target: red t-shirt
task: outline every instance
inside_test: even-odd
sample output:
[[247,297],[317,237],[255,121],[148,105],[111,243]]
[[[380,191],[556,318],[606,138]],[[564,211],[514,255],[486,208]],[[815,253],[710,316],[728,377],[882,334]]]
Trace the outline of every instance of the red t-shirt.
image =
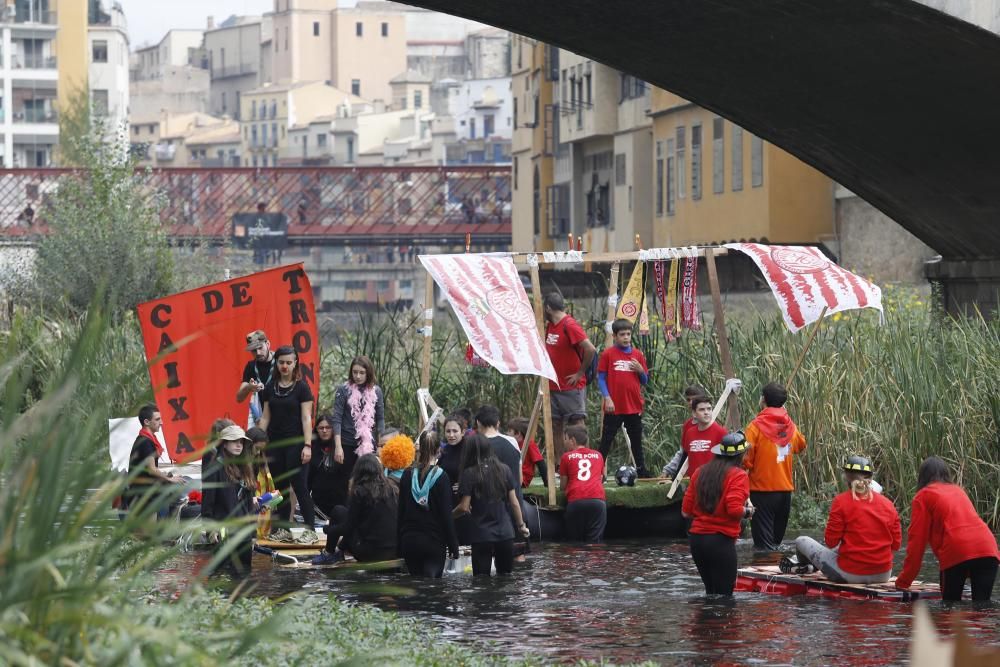
[[625,353],[623,349],[615,345],[604,350],[601,354],[598,365],[598,372],[606,372],[606,380],[609,393],[615,407],[615,414],[624,415],[641,414],[644,403],[641,390],[642,386],[637,373],[629,368],[629,362],[633,359],[637,360],[642,367],[644,372],[648,374],[648,367],[643,354],[637,347],[632,346],[629,353]]
[[692,476],[697,469],[714,458],[710,448],[720,443],[722,438],[728,433],[727,429],[716,422],[712,422],[704,431],[700,431],[696,423],[693,427],[684,427],[681,446],[688,458],[688,477]]
[[524,456],[522,464],[522,487],[525,488],[529,486],[534,476],[535,465],[543,459],[536,442],[532,439],[528,445],[528,449]]
[[854,498],[850,490],[837,495],[832,503],[824,538],[828,548],[838,547],[837,566],[845,572],[858,575],[880,574],[892,569],[893,553],[900,548],[902,536],[899,516],[892,502],[879,493],[870,493],[871,500]]
[[600,452],[586,447],[579,447],[564,454],[561,458],[559,466],[559,474],[568,478],[566,487],[564,491],[568,502],[586,499],[606,499],[603,481],[604,467],[604,460]]
[[558,385],[549,380],[550,391],[564,391],[574,389],[582,389],[586,387],[586,378],[582,377],[575,386],[570,386],[565,383],[565,378],[579,371],[581,366],[581,357],[577,346],[588,337],[579,323],[572,316],[566,315],[557,323],[548,323],[546,330],[546,348],[559,381]]
[[979,516],[964,490],[959,485],[936,482],[927,485],[916,494],[912,502],[911,522],[907,534],[907,550],[902,570],[895,581],[901,587],[909,587],[919,572],[924,551],[929,543],[942,571],[971,559],[990,557],[1000,558],[996,539],[986,524]]
[[722,492],[713,513],[708,515],[697,503],[697,485],[700,469],[692,476],[691,481],[682,501],[682,514],[693,517],[690,532],[696,534],[720,534],[733,538],[739,538],[745,505],[750,493],[748,476],[745,471],[736,466],[731,466],[724,480]]

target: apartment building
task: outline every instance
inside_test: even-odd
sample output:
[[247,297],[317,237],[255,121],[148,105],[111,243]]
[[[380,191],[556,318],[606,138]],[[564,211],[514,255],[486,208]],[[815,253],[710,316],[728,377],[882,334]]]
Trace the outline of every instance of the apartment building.
[[352,104],[364,104],[364,100],[320,81],[305,81],[296,83],[266,84],[242,95],[240,112],[242,133],[241,152],[244,166],[278,166],[280,160],[296,154],[289,146],[288,129],[305,124],[320,116],[329,115],[345,102]]
[[275,0],[273,18],[273,78],[274,82],[297,81],[327,81],[335,87],[361,98],[391,102],[390,80],[406,69],[406,23],[404,13],[400,6],[390,2],[360,0],[354,7],[338,7],[336,0]]
[[96,6],[88,26],[89,72],[89,86],[93,112],[104,118],[112,135],[127,127],[130,106],[129,73],[129,40],[125,16],[119,4],[115,3],[106,11]]
[[711,112],[666,91],[654,90],[650,114],[653,120],[654,161],[653,188],[654,243],[660,247],[739,240],[756,240],[777,243],[824,242],[834,240],[834,184],[829,178],[785,152]]
[[89,55],[87,34],[88,16],[86,0],[26,0],[8,4],[0,10],[0,132],[0,163],[4,167],[54,167],[59,134],[58,112],[76,101],[87,89]]
[[217,26],[211,23],[204,34],[204,50],[208,59],[208,66],[210,77],[210,90],[209,109],[212,114],[218,116],[227,115],[239,120],[242,94],[257,88],[269,81],[273,27],[271,14],[264,16],[232,16]]
[[164,110],[170,113],[197,112],[206,113],[209,107],[210,76],[202,48],[204,31],[172,29],[168,31],[157,44],[137,49],[132,54],[130,65],[130,113],[144,119],[157,115]]

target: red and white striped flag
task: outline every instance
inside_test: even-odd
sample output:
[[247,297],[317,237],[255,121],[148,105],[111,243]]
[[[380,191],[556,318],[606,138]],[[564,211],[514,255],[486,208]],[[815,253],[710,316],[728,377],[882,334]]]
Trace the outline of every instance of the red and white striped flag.
[[841,311],[860,308],[873,308],[882,312],[881,291],[879,287],[855,274],[844,269],[827,259],[818,248],[801,246],[772,246],[753,243],[731,243],[724,247],[745,253],[753,259],[769,284],[782,312],[787,327],[794,333],[818,319],[825,305],[828,315]]
[[446,296],[476,353],[484,360],[503,374],[529,374],[543,376],[557,383],[557,377],[538,330],[532,307],[511,258],[470,254],[451,255],[421,255],[419,259]]

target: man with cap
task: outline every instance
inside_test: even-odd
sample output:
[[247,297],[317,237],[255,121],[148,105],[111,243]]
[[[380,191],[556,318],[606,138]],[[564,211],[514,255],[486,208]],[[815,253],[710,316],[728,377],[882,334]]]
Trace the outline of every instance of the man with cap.
[[246,335],[246,350],[252,353],[253,359],[246,364],[243,374],[241,384],[236,395],[237,401],[241,403],[251,396],[249,426],[252,427],[261,418],[262,411],[258,394],[271,380],[275,366],[274,355],[267,337],[263,330],[256,330]]
[[748,475],[742,468],[742,462],[749,445],[742,431],[726,434],[711,450],[715,458],[696,469],[682,503],[682,516],[693,519],[689,533],[691,554],[708,594],[731,596],[735,585],[737,570],[736,541],[741,531],[741,520],[753,515],[754,509],[750,501],[750,485]]
[[824,536],[825,547],[811,537],[801,536],[796,539],[797,561],[785,557],[780,564],[781,570],[804,573],[808,564],[823,572],[826,577],[835,582],[856,584],[885,583],[890,579],[894,552],[900,548],[902,539],[900,519],[893,503],[872,489],[873,468],[870,460],[862,456],[850,456],[843,466],[843,478],[849,489],[833,499]]

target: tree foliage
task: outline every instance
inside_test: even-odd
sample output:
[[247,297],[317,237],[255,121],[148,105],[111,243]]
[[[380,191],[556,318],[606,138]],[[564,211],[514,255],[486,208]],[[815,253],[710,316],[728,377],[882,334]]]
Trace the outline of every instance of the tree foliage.
[[96,302],[115,320],[141,302],[169,293],[174,277],[174,262],[165,232],[158,216],[157,195],[137,172],[124,143],[105,141],[105,129],[99,122],[73,143],[76,155],[86,167],[60,179],[57,190],[43,208],[42,215],[50,231],[40,239],[31,288],[32,295],[47,306],[79,315]]

